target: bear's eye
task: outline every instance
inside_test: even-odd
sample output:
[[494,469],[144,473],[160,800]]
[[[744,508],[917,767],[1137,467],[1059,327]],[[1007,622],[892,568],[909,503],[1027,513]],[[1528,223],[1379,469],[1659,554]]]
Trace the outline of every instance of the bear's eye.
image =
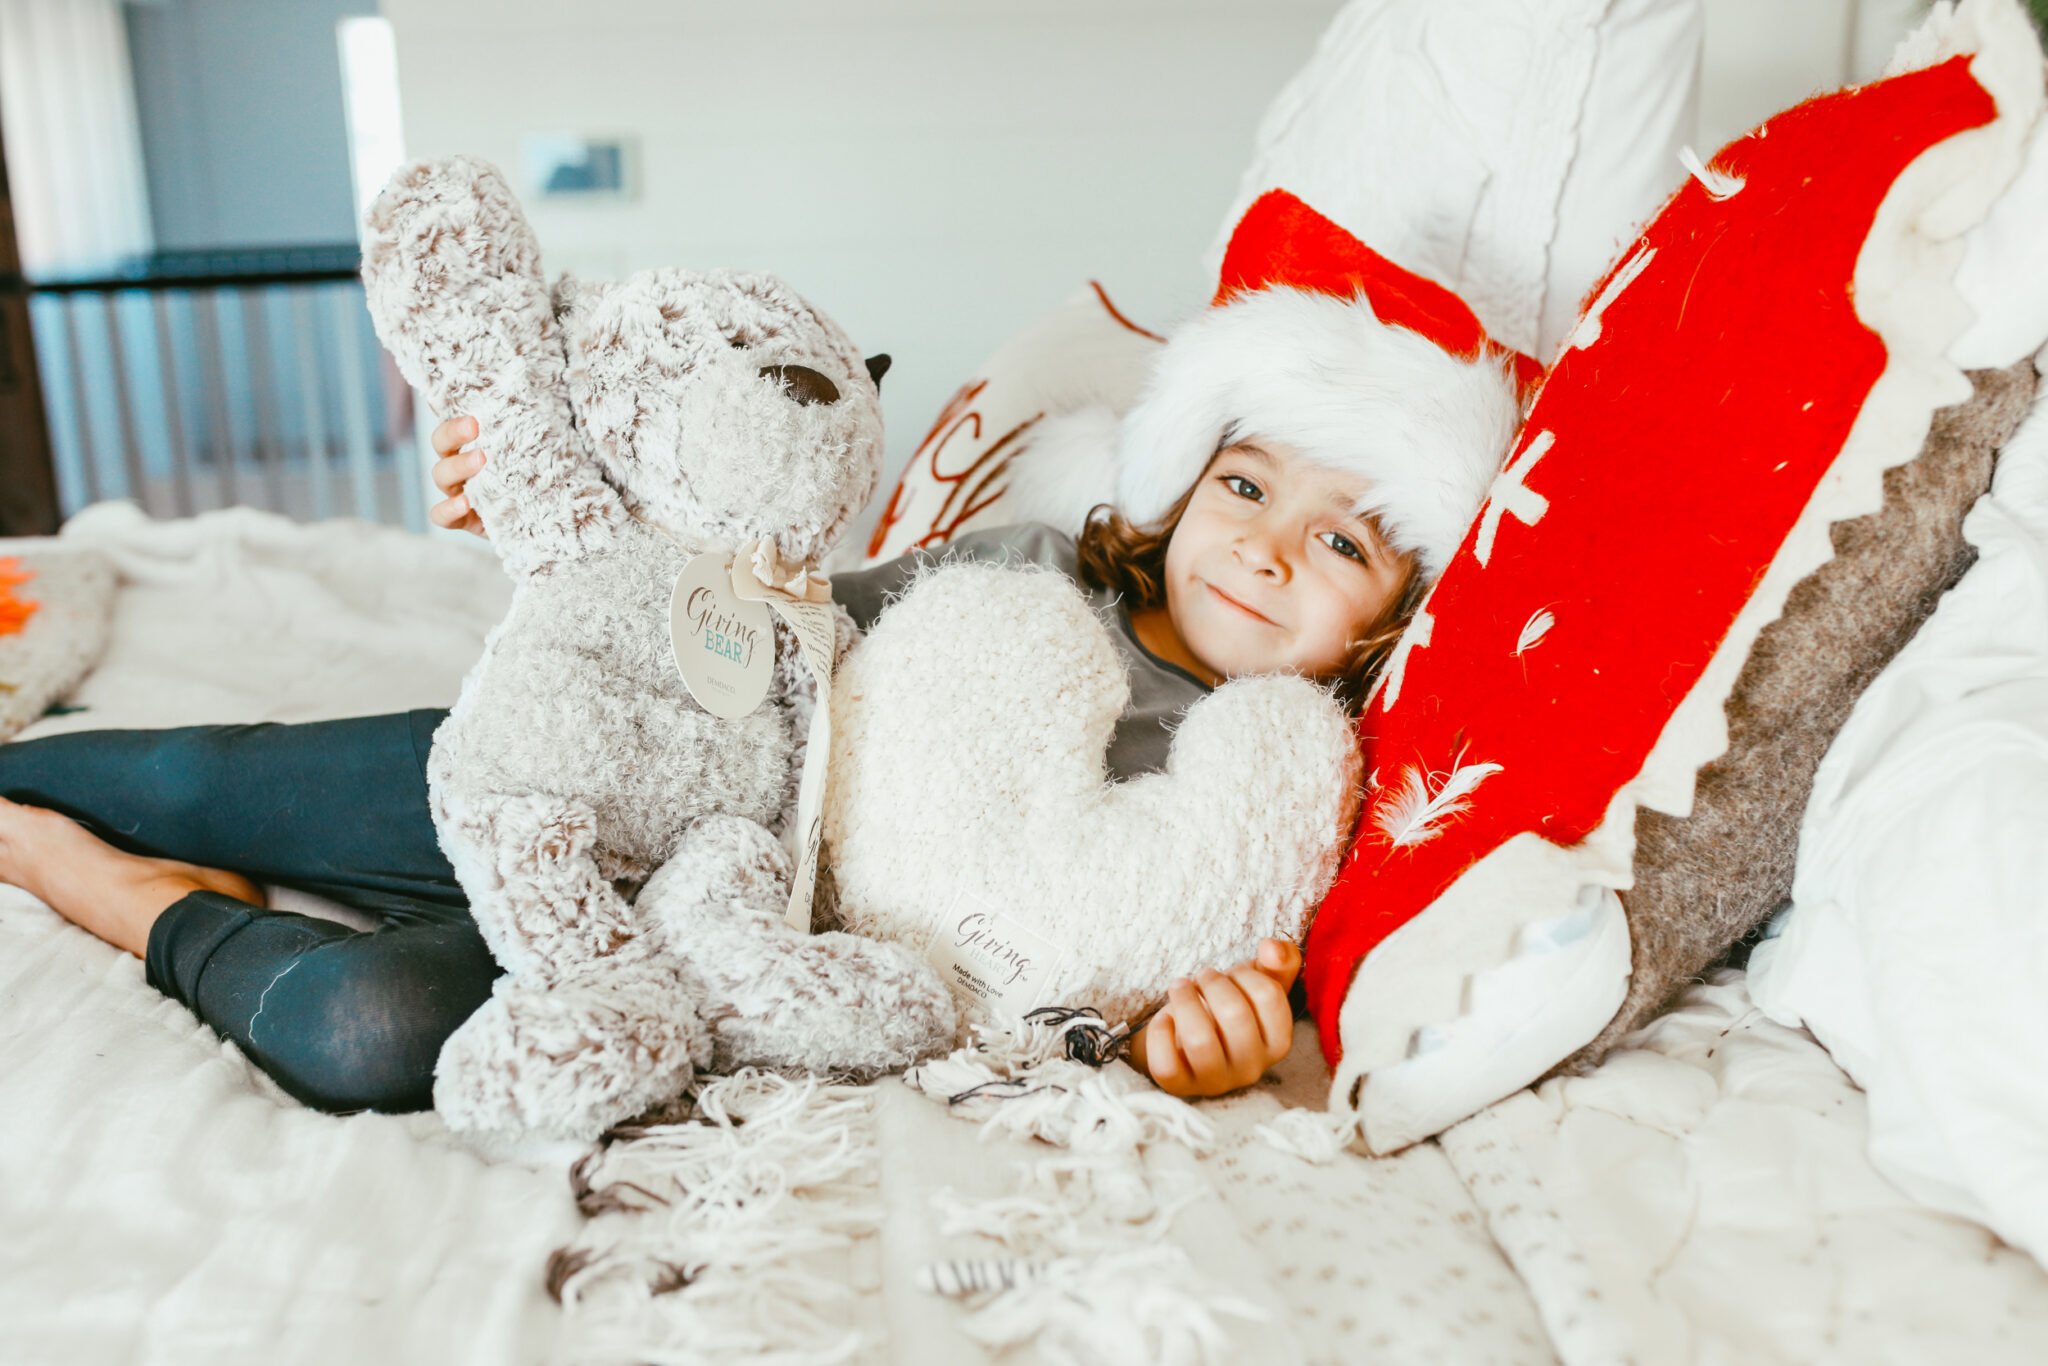
[[760,374],[780,384],[791,399],[800,405],[836,403],[840,396],[837,386],[825,375],[809,367],[792,364],[761,367]]

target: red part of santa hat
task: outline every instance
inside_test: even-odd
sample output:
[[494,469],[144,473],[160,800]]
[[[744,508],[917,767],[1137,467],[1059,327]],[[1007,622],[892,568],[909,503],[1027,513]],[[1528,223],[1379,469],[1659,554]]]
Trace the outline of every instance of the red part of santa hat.
[[1211,308],[1177,330],[1153,367],[1140,400],[1122,423],[1117,501],[1123,515],[1141,523],[1159,520],[1193,483],[1225,440],[1269,437],[1322,464],[1362,476],[1366,483],[1357,511],[1375,518],[1396,548],[1414,553],[1430,576],[1448,564],[1485,497],[1517,428],[1521,387],[1540,379],[1540,365],[1490,341],[1477,318],[1456,294],[1389,261],[1287,191],[1273,189],[1254,202],[1233,232]]

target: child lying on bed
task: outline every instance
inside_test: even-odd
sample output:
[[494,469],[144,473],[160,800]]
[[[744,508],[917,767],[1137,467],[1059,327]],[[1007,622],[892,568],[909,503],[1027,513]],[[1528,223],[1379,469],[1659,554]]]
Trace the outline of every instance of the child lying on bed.
[[[102,939],[145,960],[148,983],[185,1004],[304,1103],[333,1112],[428,1109],[440,1044],[486,999],[500,970],[476,929],[428,814],[425,760],[440,710],[322,722],[83,732],[0,746],[0,874]],[[1324,680],[1356,706],[1433,573],[1456,547],[1512,434],[1516,402],[1499,364],[1454,358],[1411,331],[1378,322],[1363,301],[1270,289],[1189,325],[1170,347],[1146,401],[1125,425],[1121,511],[1098,507],[1077,540],[1036,523],[962,536],[949,553],[1047,563],[1079,581],[1117,632],[1132,696],[1107,757],[1114,779],[1162,769],[1179,712],[1226,677],[1285,670]],[[1298,946],[1269,938],[1250,961],[1173,983],[1166,1004],[1132,1040],[1132,1062],[1174,1095],[1214,1095],[1253,1083],[1291,1047]],[[485,460],[474,421],[454,416],[435,430],[436,523],[486,533],[460,490]],[[834,578],[834,593],[864,630],[926,551]],[[374,933],[266,907],[261,883],[297,887],[380,917]]]

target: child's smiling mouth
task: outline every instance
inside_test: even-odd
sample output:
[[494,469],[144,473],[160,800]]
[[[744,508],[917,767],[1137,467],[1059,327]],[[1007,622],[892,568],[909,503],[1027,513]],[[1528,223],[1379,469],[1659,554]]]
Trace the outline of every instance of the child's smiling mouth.
[[1208,580],[1202,580],[1203,584],[1223,602],[1262,624],[1277,627],[1278,623],[1222,590]]

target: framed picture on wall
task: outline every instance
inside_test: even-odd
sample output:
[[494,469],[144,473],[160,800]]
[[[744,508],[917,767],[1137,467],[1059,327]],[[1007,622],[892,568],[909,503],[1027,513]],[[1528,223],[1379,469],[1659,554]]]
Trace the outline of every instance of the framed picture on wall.
[[522,159],[529,194],[548,199],[579,200],[625,200],[637,197],[637,149],[635,140],[620,136],[593,136],[570,134],[530,134],[522,139]]

